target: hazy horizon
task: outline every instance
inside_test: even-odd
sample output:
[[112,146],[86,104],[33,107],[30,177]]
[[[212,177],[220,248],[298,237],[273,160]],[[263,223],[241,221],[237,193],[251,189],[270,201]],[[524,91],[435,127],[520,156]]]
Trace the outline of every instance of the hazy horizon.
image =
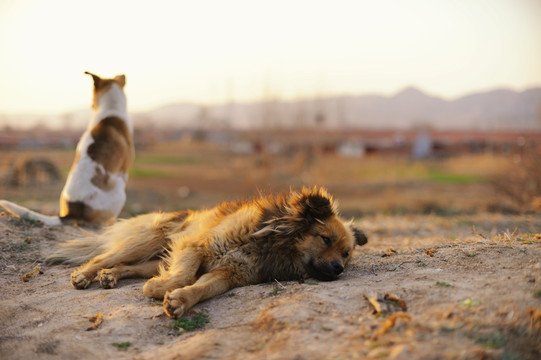
[[[435,128],[491,130],[539,130],[541,122],[541,87],[529,88],[520,92],[507,88],[499,88],[488,91],[470,93],[454,99],[445,99],[415,87],[408,87],[390,95],[378,94],[373,93],[369,94],[326,96],[290,100],[278,97],[270,97],[261,101],[233,101],[228,103],[208,104],[178,101],[156,106],[148,110],[128,110],[137,127],[150,126],[156,128],[168,127],[191,128],[200,126],[207,127],[213,124],[214,129],[251,129],[268,126],[273,127],[305,126],[316,125],[313,120],[319,117],[324,120],[324,128],[381,128],[404,129],[417,127],[421,124]],[[8,127],[14,129],[46,128],[51,129],[81,129],[86,127],[91,116],[91,107],[86,107],[53,114],[36,114],[24,113],[14,114],[0,113],[0,127]]]
[[[446,97],[414,85],[409,85],[401,88],[396,91],[388,93],[368,92],[363,93],[317,94],[310,96],[291,98],[281,97],[279,91],[266,98],[242,100],[238,99],[225,100],[213,103],[192,101],[180,99],[163,102],[158,102],[154,105],[150,105],[148,108],[132,109],[129,99],[129,91],[126,91],[128,96],[128,113],[145,113],[171,105],[182,104],[188,104],[207,107],[227,105],[232,103],[237,104],[247,104],[271,102],[278,101],[288,103],[340,97],[353,97],[376,96],[391,98],[409,89],[415,89],[430,97],[434,97],[442,100],[452,102],[471,95],[503,90],[518,93],[534,89],[541,89],[541,83],[521,88],[515,88],[503,85],[492,88],[486,89],[471,90],[453,97]],[[91,110],[91,98],[88,98],[88,104],[74,108],[67,108],[56,111],[44,112],[32,112],[28,111],[12,112],[2,112],[0,108],[0,114],[14,116],[20,115],[37,116],[41,115],[46,116],[50,116],[61,115],[84,110]]]

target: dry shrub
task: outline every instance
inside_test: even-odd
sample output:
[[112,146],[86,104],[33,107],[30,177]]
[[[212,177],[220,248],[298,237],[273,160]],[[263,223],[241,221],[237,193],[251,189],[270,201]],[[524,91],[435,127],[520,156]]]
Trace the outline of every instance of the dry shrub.
[[10,159],[3,161],[0,171],[3,175],[1,181],[7,185],[15,187],[27,187],[45,184],[54,184],[62,179],[61,173],[55,163],[46,158],[32,157],[21,157],[23,158]]
[[522,147],[520,153],[513,156],[505,170],[502,174],[495,179],[492,183],[496,191],[517,207],[522,211],[541,211],[541,146],[532,144],[529,144]]

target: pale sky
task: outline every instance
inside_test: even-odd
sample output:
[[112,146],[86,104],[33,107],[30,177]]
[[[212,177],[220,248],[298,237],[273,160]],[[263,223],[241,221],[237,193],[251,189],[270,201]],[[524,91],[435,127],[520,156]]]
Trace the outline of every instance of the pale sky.
[[129,111],[138,111],[177,101],[199,102],[209,104],[230,100],[245,101],[271,96],[287,99],[330,94],[393,94],[408,86],[415,86],[433,95],[451,98],[476,91],[504,87],[519,90],[541,85],[541,0],[421,0],[287,1],[225,0],[210,1],[60,0],[0,0],[0,113],[54,113],[90,107],[92,80],[82,73],[87,70],[106,77],[126,73]]

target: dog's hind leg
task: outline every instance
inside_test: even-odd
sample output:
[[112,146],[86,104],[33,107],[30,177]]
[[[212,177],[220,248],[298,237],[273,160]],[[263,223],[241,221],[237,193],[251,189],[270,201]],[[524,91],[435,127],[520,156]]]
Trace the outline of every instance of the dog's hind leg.
[[171,253],[168,260],[169,268],[160,267],[160,274],[147,281],[143,288],[143,292],[146,296],[161,299],[163,298],[166,292],[189,285],[194,283],[198,271],[201,264],[201,257],[198,250],[194,248],[185,248],[185,249]]
[[122,264],[130,265],[145,262],[163,253],[168,241],[168,232],[164,229],[168,222],[175,214],[148,214],[115,224],[107,232],[102,235],[107,238],[107,243],[111,244],[105,252],[97,256],[73,272],[71,276],[71,283],[77,289],[83,289],[89,286],[101,269],[107,269]]
[[218,268],[201,276],[194,284],[183,288],[178,288],[165,294],[163,303],[166,314],[173,318],[179,318],[187,310],[199,302],[224,293],[230,289],[237,286],[231,280],[235,277],[229,268]]
[[117,266],[120,264],[130,264],[137,263],[145,259],[137,251],[137,247],[133,244],[128,243],[127,245],[120,248],[114,248],[101,255],[97,256],[93,259],[71,273],[71,284],[77,289],[82,289],[87,288],[97,275],[101,269],[106,269]]
[[74,288],[79,289],[86,289],[95,278],[97,274],[100,269],[106,268],[114,266],[120,262],[115,262],[109,258],[105,257],[102,255],[95,258],[88,263],[73,271],[71,275],[71,283]]
[[161,260],[154,260],[133,265],[122,265],[107,269],[102,269],[98,274],[101,288],[108,289],[114,288],[118,280],[125,278],[149,278],[158,274],[158,270]]

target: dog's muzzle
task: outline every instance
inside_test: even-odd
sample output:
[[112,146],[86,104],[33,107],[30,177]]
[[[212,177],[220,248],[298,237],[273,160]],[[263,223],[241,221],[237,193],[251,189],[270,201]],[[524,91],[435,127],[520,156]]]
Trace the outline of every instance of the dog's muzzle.
[[344,266],[339,262],[335,260],[336,261],[332,261],[331,264],[334,274],[337,276],[343,272],[344,268]]
[[316,265],[312,258],[306,266],[306,270],[310,276],[323,281],[331,281],[337,279],[338,275],[340,275],[344,270],[343,264],[336,260],[329,263],[320,264]]

